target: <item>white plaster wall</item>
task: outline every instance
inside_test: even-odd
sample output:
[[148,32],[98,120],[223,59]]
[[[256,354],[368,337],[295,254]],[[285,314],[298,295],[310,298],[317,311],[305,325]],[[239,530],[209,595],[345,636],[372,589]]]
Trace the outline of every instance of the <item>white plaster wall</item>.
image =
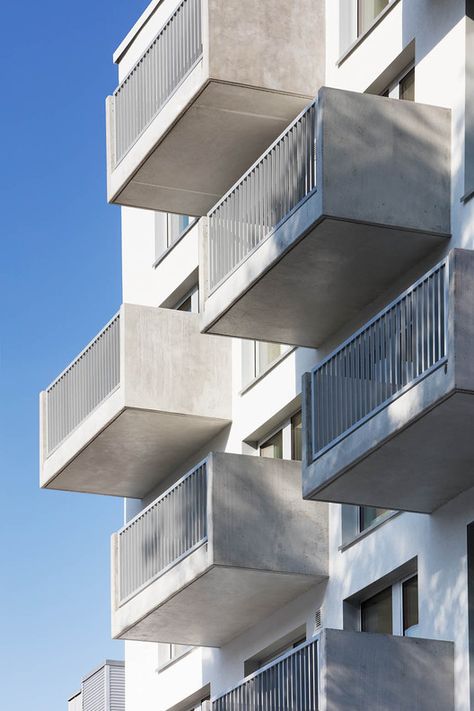
[[[342,628],[343,600],[414,557],[418,556],[420,625],[418,636],[455,641],[456,711],[469,711],[466,576],[466,527],[474,518],[474,488],[429,516],[405,513],[395,517],[344,551],[338,550],[341,543],[340,506],[330,505],[330,577],[328,582],[313,589],[219,650],[196,650],[158,675],[156,645],[132,642],[126,643],[127,683],[127,711],[158,711],[166,709],[210,682],[215,695],[242,679],[244,660],[306,622],[308,634],[312,634],[314,613],[322,604],[324,625]],[[411,41],[415,40],[416,100],[452,109],[452,246],[474,249],[474,199],[464,205],[459,201],[464,192],[464,24],[462,0],[398,0],[379,26],[339,65],[339,0],[326,0],[327,56],[326,73],[328,85],[358,91],[367,90]],[[300,348],[291,352],[266,376],[241,395],[241,343],[233,342],[233,423],[230,430],[209,444],[209,449],[220,448],[232,452],[252,452],[242,442],[273,428],[283,414],[297,408],[301,377],[339,339],[348,334],[341,333],[319,352]],[[197,267],[197,229],[191,231],[158,267],[154,270],[154,215],[150,212],[123,208],[123,281],[124,301],[159,306]],[[197,461],[207,454],[203,449],[192,459]],[[364,322],[362,313],[360,324],[351,324],[352,331]],[[147,502],[159,492],[151,492]],[[188,461],[184,471],[195,462]]]

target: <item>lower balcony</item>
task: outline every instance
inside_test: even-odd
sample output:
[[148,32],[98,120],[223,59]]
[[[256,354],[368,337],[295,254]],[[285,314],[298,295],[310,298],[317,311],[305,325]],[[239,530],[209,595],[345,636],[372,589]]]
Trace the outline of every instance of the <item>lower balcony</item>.
[[225,453],[211,453],[209,457],[163,494],[112,538],[112,630],[113,638],[219,647],[328,576],[328,534],[327,505],[302,500],[300,463]]
[[352,711],[362,709],[369,711],[452,711],[454,707],[454,644],[447,642],[328,629],[324,629],[317,637],[286,654],[245,679],[238,686],[210,701],[212,711]]
[[203,332],[301,346],[317,347],[383,294],[417,263],[446,245],[450,232],[450,112],[441,108],[323,87],[315,100],[209,212],[207,234],[204,230],[200,282],[204,293]]
[[303,387],[304,397],[303,420],[305,447],[303,474],[303,494],[305,498],[418,512],[429,513],[474,485],[472,423],[474,414],[474,252],[455,249],[450,252],[449,257],[433,269],[305,376]]
[[40,436],[41,458],[41,486],[46,488],[141,498],[229,424],[231,415],[231,345],[223,339],[202,336],[199,331],[199,315],[179,311],[124,304],[119,312],[40,397],[41,413]]

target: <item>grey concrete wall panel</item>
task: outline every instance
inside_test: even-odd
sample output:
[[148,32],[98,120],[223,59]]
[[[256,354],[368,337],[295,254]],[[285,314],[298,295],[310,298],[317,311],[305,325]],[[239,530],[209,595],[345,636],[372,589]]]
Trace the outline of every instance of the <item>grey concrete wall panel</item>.
[[[223,3],[217,0],[203,0],[200,4],[202,50],[198,60],[190,63],[188,72],[172,74],[180,80],[156,114],[131,144],[127,153],[117,155],[117,143],[121,144],[122,132],[114,96],[107,99],[108,200],[122,205],[203,216],[300,111],[324,82],[325,25],[324,1],[298,0],[290,4],[282,0],[240,0]],[[140,78],[143,69],[141,64],[131,72],[136,85],[137,109],[142,104],[146,109],[148,84]],[[172,48],[185,54],[187,33],[171,42]],[[132,56],[140,42],[139,33],[126,51]],[[176,10],[187,3],[176,2]],[[147,24],[156,22],[153,16]],[[163,28],[156,26],[156,34]]]
[[[316,347],[357,316],[361,309],[378,299],[409,270],[447,246],[450,233],[450,164],[451,118],[448,109],[322,87],[316,101],[316,189],[290,211],[286,219],[267,230],[258,245],[239,263],[231,266],[227,276],[213,290],[208,278],[211,258],[207,244],[201,250],[206,259],[201,265],[201,283],[205,286],[202,330],[208,333]],[[232,231],[226,237],[224,224],[222,239],[232,238]]]
[[[74,430],[50,453],[47,449],[47,396],[43,392],[41,399],[41,486],[49,488],[141,498],[229,424],[231,417],[231,343],[224,339],[207,337],[199,333],[199,315],[172,310],[124,304],[120,312],[120,385],[82,420]],[[102,372],[94,372],[94,378],[100,382]]]
[[300,463],[225,453],[213,453],[207,458],[208,476],[207,499],[207,541],[181,558],[124,601],[120,600],[119,540],[116,533],[112,540],[112,632],[116,639],[169,642],[202,646],[221,646],[275,610],[328,576],[328,505],[304,501],[301,496]]
[[[472,356],[474,349],[474,251],[456,249],[451,251],[448,260],[447,359],[382,408],[313,460],[311,441],[307,447],[303,473],[303,494],[306,498],[343,503],[378,506],[393,509],[429,513],[474,485],[472,421],[474,413],[474,365]],[[305,377],[305,442],[312,437],[310,380]]]

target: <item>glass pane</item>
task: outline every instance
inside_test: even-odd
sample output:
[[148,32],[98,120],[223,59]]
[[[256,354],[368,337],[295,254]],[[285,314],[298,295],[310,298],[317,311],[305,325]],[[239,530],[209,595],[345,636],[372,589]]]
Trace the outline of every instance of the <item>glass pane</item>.
[[190,296],[183,301],[181,305],[178,306],[177,310],[188,312],[192,312],[192,297]]
[[364,506],[360,506],[360,532],[366,530],[369,526],[373,525],[376,521],[386,513],[387,513],[388,509],[376,507]]
[[400,82],[400,94],[399,92],[400,99],[404,100],[415,101],[415,72],[414,68],[410,70]]
[[292,417],[291,422],[292,448],[291,456],[293,460],[302,461],[302,415],[300,411]]
[[390,587],[361,603],[361,629],[363,632],[392,634],[392,588]]
[[358,0],[358,34],[360,35],[367,31],[371,24],[384,8],[389,4],[389,0]]
[[260,456],[262,457],[279,459],[283,458],[283,439],[282,432],[281,430],[264,443],[260,448]]
[[409,634],[409,630],[418,624],[418,579],[416,575],[403,583],[403,630],[404,634]]
[[263,373],[269,366],[272,363],[279,358],[283,351],[286,347],[279,344],[262,342],[256,342],[256,374],[257,376]]
[[170,246],[176,242],[187,227],[191,221],[190,217],[186,215],[168,214],[168,246]]

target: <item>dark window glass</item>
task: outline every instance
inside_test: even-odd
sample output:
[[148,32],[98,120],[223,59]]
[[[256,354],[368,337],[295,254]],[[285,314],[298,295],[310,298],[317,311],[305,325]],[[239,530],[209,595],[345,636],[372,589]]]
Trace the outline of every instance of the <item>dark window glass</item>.
[[192,308],[192,301],[191,296],[188,296],[177,308],[177,310],[188,312],[191,312]]
[[364,531],[372,525],[377,522],[377,520],[387,513],[388,509],[376,507],[365,506],[361,506],[359,511],[360,511],[359,519],[360,521],[360,532]]
[[281,430],[260,446],[260,456],[262,457],[279,459],[283,458],[283,439],[282,432]]
[[361,603],[361,629],[363,632],[392,634],[392,588],[389,587]]
[[399,89],[399,98],[403,100],[414,101],[415,99],[415,71],[413,67],[403,78],[400,82]]
[[403,583],[403,633],[406,634],[412,628],[418,624],[418,577],[414,576]]
[[292,417],[291,422],[292,453],[292,460],[302,461],[302,413],[298,412]]

